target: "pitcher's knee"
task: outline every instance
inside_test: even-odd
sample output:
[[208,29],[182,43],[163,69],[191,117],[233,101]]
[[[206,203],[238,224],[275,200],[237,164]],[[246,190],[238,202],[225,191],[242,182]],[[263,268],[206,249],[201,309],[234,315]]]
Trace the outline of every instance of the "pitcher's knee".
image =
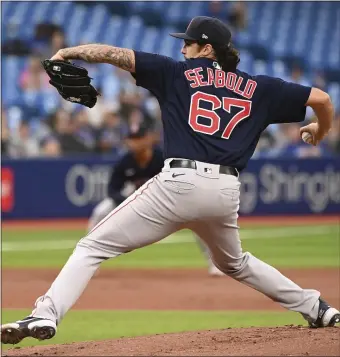
[[244,269],[247,264],[249,258],[248,253],[244,253],[241,257],[237,258],[224,257],[218,261],[213,259],[213,261],[217,268],[218,268],[222,271],[227,275],[236,278],[238,274],[240,274]]
[[111,231],[107,231],[102,228],[104,227],[96,228],[78,242],[77,247],[81,247],[89,250],[93,255],[93,253],[98,254],[107,258],[115,257],[132,251],[137,248],[134,243],[130,241],[118,227],[114,228],[114,226]]
[[108,244],[98,241],[89,239],[85,237],[77,243],[75,250],[80,252],[84,255],[93,257],[97,258],[101,260],[106,260],[111,258],[116,257],[126,252],[127,251],[118,246],[112,244]]

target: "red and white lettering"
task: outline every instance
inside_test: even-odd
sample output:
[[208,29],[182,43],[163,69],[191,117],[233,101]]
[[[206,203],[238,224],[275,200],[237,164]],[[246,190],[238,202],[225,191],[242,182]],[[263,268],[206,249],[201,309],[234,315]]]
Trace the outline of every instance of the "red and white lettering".
[[251,99],[255,91],[257,84],[255,81],[249,79],[246,84],[246,86],[243,92],[243,96],[246,98]]
[[209,68],[207,68],[207,75],[208,73],[207,81],[207,85],[212,85],[214,82],[214,73],[213,69]]
[[243,92],[241,90],[240,92],[240,87],[243,81],[243,78],[241,77],[239,77],[236,84],[234,91],[236,93],[243,96]]
[[207,84],[207,82],[203,81],[204,78],[202,74],[198,73],[201,72],[203,70],[201,66],[200,68],[195,68],[193,71],[195,72],[197,80],[199,84],[199,86],[206,86]]
[[215,72],[215,86],[216,88],[220,88],[225,86],[225,72],[221,70],[217,69]]
[[191,69],[184,72],[186,79],[190,82],[195,82],[190,84],[190,87],[195,88],[197,88],[199,85],[197,78],[193,70]]
[[237,78],[237,75],[235,73],[229,72],[228,71],[226,78],[226,88],[233,91],[234,90]]
[[[220,120],[220,116],[214,111],[221,107],[221,101],[214,95],[207,94],[199,91],[192,95],[190,108],[189,119],[189,124],[193,129],[194,131],[206,134],[212,135],[219,130]],[[212,104],[212,110],[204,109],[199,107],[199,106],[201,100],[208,102]],[[206,118],[210,120],[210,125],[205,125],[198,122],[198,117]]]
[[249,117],[251,110],[252,103],[251,101],[233,98],[229,98],[225,97],[223,99],[223,109],[227,111],[229,113],[231,113],[231,108],[232,106],[241,108],[243,109],[234,116],[232,118],[227,125],[222,135],[222,138],[229,139],[229,138],[237,124],[241,121]]

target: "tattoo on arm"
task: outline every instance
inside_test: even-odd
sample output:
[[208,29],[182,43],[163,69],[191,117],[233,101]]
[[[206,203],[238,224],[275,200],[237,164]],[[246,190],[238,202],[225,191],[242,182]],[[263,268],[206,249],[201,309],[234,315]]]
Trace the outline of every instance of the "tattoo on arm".
[[75,47],[67,48],[60,50],[60,55],[65,59],[76,59],[83,60],[90,63],[108,63],[127,71],[134,72],[135,70],[135,56],[134,51],[130,49],[120,48],[112,46],[99,44],[89,44]]

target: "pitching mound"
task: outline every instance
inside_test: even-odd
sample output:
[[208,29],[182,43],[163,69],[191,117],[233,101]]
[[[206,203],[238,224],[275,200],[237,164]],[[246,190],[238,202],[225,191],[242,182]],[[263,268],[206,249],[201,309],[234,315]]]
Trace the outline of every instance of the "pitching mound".
[[258,356],[301,356],[305,355],[320,356],[340,356],[340,329],[336,327],[332,328],[314,330],[298,326],[285,326],[287,327],[233,329],[165,334],[132,338],[124,338],[102,341],[77,343],[61,345],[18,348],[5,352],[4,356],[135,356]]

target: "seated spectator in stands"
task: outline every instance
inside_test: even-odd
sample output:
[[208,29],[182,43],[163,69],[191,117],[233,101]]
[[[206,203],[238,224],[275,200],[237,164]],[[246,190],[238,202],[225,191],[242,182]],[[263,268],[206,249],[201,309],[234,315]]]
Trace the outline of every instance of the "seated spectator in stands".
[[20,88],[25,91],[33,90],[37,91],[51,87],[49,83],[49,78],[41,64],[41,58],[38,56],[31,56],[28,61],[27,68],[21,73],[19,81]]
[[36,157],[40,155],[38,140],[31,133],[29,125],[27,121],[22,121],[19,125],[18,132],[14,135],[10,137],[8,146],[9,156],[13,158],[29,158]]
[[118,151],[122,144],[122,140],[124,135],[123,125],[120,116],[115,112],[105,112],[103,119],[103,125],[102,129],[98,132],[98,151],[101,153],[114,153]]
[[89,153],[90,151],[84,143],[76,136],[75,129],[76,127],[73,122],[69,113],[62,109],[59,109],[52,120],[53,124],[53,128],[55,131],[55,139],[59,141],[62,152],[63,155],[72,154],[85,153]]
[[328,135],[326,139],[328,143],[329,146],[334,154],[338,156],[340,155],[340,111],[336,113],[332,128]]
[[2,29],[3,33],[8,33],[2,38],[1,45],[2,55],[26,56],[32,53],[31,52],[30,44],[27,40],[22,39],[19,33],[20,29],[20,24],[7,18],[3,20]]
[[145,113],[149,116],[152,121],[155,122],[161,120],[161,113],[159,104],[156,98],[150,93],[148,93],[144,99],[142,108]]
[[291,72],[290,81],[291,81],[298,84],[306,86],[310,86],[312,85],[311,81],[307,79],[302,68],[299,64],[295,63],[296,64],[293,64]]
[[322,142],[317,146],[310,145],[302,141],[300,134],[300,127],[301,127],[299,123],[290,123],[288,124],[283,124],[282,129],[287,137],[287,141],[280,151],[280,156],[285,157],[304,158],[315,157],[332,156],[332,155],[326,143]]
[[61,98],[56,89],[49,84],[49,78],[42,66],[39,56],[31,56],[28,61],[27,66],[20,76],[19,81],[19,86],[22,90],[20,94],[20,107],[25,111],[25,115],[34,120],[37,124],[49,114],[54,111],[60,106]]
[[34,37],[32,42],[33,52],[38,55],[44,58],[49,58],[57,52],[55,51],[65,47],[68,47],[65,41],[63,30],[60,26],[49,22],[44,23],[39,23],[35,25],[34,32]]
[[1,111],[1,154],[4,156],[8,156],[9,152],[9,142],[10,132],[8,126],[6,112],[2,106]]
[[320,89],[324,91],[328,91],[326,89],[327,84],[324,76],[322,72],[320,71],[318,71],[315,75],[312,82],[313,87],[319,88]]
[[63,154],[62,153],[61,147],[59,142],[55,137],[51,136],[50,136],[41,141],[41,155],[44,157],[59,157]]
[[139,126],[144,120],[144,116],[142,111],[138,108],[133,108],[128,117],[127,120],[128,127],[137,126]]
[[276,139],[273,134],[273,133],[268,130],[267,130],[262,133],[262,134],[255,150],[254,154],[252,158],[269,158],[276,157],[278,154],[278,150],[276,144]]
[[[119,102],[119,94],[117,98],[113,98],[113,100],[106,100],[103,95],[101,95],[97,97],[97,101],[96,105],[92,108],[85,108],[85,109],[87,113],[89,123],[93,128],[97,130],[98,129],[103,125],[103,113],[105,113],[109,111],[112,111],[117,112],[118,111],[120,107]],[[97,87],[98,92],[102,94],[102,89],[101,87]]]
[[94,151],[96,146],[96,134],[94,128],[90,125],[86,109],[83,107],[79,107],[73,116],[72,120],[74,128],[75,137],[87,147],[89,151]]
[[245,30],[247,26],[247,11],[246,2],[244,1],[235,1],[237,2],[233,2],[229,8],[228,13],[227,19],[228,23],[235,32]]
[[56,30],[52,35],[49,51],[45,53],[45,58],[50,58],[61,49],[64,48],[68,47],[68,45],[66,41],[64,33],[60,30]]
[[121,80],[120,103],[120,113],[123,120],[126,120],[129,116],[132,110],[137,107],[141,107],[143,103],[144,99],[145,99],[149,92],[143,88],[135,86],[135,80],[129,72],[124,71],[121,75]]
[[223,12],[222,5],[223,5],[222,1],[218,0],[208,1],[208,6],[207,15],[205,16],[214,17],[220,19],[220,20],[225,21],[225,15]]

